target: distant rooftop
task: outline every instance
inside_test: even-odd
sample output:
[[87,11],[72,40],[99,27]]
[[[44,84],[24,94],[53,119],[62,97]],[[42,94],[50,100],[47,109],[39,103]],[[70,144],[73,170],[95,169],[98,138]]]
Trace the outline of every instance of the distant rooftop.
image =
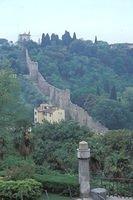
[[58,107],[55,107],[55,106],[43,103],[42,105],[41,103],[39,107],[37,107],[37,111],[47,113],[51,113],[51,114],[56,110],[58,110]]
[[30,32],[26,33],[26,32],[23,33],[18,35],[21,36],[31,36]]
[[30,32],[26,33],[25,31],[23,34],[19,34],[18,39],[19,42],[29,41],[30,39],[30,35],[31,37]]

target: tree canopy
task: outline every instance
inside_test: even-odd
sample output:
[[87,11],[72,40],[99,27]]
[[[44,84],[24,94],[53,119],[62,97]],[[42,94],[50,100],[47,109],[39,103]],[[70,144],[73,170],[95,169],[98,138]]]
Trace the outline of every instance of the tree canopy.
[[[132,129],[133,120],[132,97],[133,73],[133,64],[132,49],[128,48],[127,44],[117,44],[109,45],[107,42],[98,40],[95,36],[94,42],[90,40],[78,39],[75,32],[71,38],[69,31],[65,31],[61,39],[57,34],[53,33],[51,35],[42,33],[42,38],[41,45],[31,40],[25,43],[24,46],[28,48],[31,58],[38,62],[40,71],[47,81],[59,88],[64,89],[68,88],[71,92],[71,100],[85,109],[96,119],[98,119],[109,128],[113,129],[120,128],[127,128]],[[25,52],[17,45],[10,45],[6,39],[2,39],[0,47],[0,67],[10,66],[14,70],[17,75],[24,75],[28,74],[25,61]],[[42,97],[42,94],[37,91],[34,86],[32,87],[30,83],[22,78],[20,82],[21,82],[23,100],[28,102],[32,107],[36,105],[40,102],[45,101],[47,98]],[[104,112],[104,102],[108,108],[109,113],[113,111],[115,114],[120,111],[120,115],[117,114],[119,123],[122,120],[124,121],[124,126],[121,122],[118,127],[115,125],[114,114],[110,115],[111,126],[107,123],[106,119],[98,114]],[[98,105],[101,105],[103,110],[99,111]],[[119,119],[119,118],[123,117],[123,119]]]

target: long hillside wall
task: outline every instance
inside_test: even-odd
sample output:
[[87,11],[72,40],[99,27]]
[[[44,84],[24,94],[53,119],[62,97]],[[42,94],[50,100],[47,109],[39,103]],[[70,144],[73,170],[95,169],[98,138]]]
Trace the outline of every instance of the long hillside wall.
[[88,127],[89,127],[89,129],[97,133],[105,133],[109,130],[108,129],[98,122],[95,122],[89,114],[82,108],[77,105],[72,103],[70,99],[70,92],[68,89],[64,90],[59,89],[52,85],[47,82],[41,74],[38,69],[38,63],[31,60],[27,50],[26,51],[26,61],[29,72],[29,74],[32,80],[35,81],[38,87],[45,95],[49,97],[49,100],[52,104],[64,109],[66,113],[66,117],[69,118],[73,119],[75,121],[79,122],[80,125],[84,125]]

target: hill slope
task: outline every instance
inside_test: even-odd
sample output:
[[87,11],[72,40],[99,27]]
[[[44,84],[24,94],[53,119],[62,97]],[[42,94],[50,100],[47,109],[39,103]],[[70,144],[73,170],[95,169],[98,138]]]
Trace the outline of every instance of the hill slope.
[[[132,129],[133,123],[133,74],[133,49],[126,44],[118,44],[110,45],[106,42],[100,41],[95,41],[95,43],[74,38],[68,37],[68,33],[65,33],[61,40],[57,37],[50,36],[49,39],[43,36],[41,45],[31,41],[25,44],[33,60],[39,62],[39,70],[41,73],[50,84],[62,89],[70,89],[72,102],[77,104],[82,107],[92,116],[110,129],[114,129],[127,128]],[[18,45],[10,46],[8,42],[1,45],[0,50],[1,65],[4,66],[9,65],[19,74],[27,74],[27,70],[25,64],[22,54],[23,54],[22,50]]]
[[91,41],[85,41],[71,38],[71,40],[68,44],[64,43],[64,39],[57,41],[53,42],[52,37],[49,43],[43,44],[43,39],[41,45],[39,45],[31,41],[26,44],[26,46],[29,50],[32,59],[39,63],[39,69],[42,74],[48,82],[57,87],[63,89],[70,89],[71,93],[71,97],[72,101],[87,110],[89,114],[93,116],[97,120],[101,122],[110,129],[128,128],[132,128],[132,124],[133,116],[131,99],[133,98],[133,49],[125,44],[118,44],[110,45],[107,43],[102,41],[98,41],[94,43]]

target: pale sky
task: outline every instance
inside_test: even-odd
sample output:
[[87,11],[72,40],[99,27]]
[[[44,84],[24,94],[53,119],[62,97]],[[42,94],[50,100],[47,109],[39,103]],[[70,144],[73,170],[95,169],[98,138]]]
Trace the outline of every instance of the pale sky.
[[30,30],[33,40],[38,39],[43,32],[50,34],[54,32],[60,36],[66,31],[65,30],[69,31],[71,35],[76,32],[78,38],[89,39],[94,40],[95,35],[97,35],[98,39],[111,43],[126,42],[133,43],[133,0],[0,0],[0,38],[6,38],[10,40],[16,41],[19,33],[27,32]]

